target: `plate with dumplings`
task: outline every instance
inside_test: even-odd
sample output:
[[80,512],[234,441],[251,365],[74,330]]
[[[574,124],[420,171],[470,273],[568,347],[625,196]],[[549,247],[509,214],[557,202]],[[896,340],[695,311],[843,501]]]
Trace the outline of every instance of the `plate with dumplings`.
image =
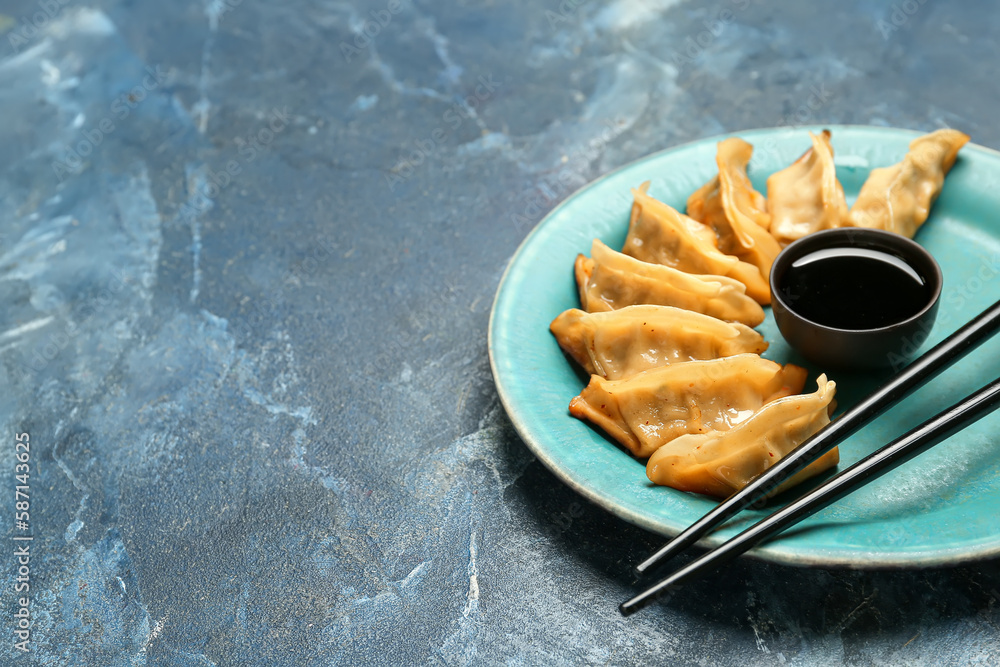
[[[880,127],[824,126],[752,130],[701,140],[653,154],[611,172],[574,193],[540,222],[512,257],[498,289],[489,324],[489,353],[498,394],[517,432],[539,460],[574,491],[626,521],[664,536],[674,536],[888,379],[892,372],[849,373],[811,366],[782,340],[770,311],[769,271],[784,246],[815,231],[846,226],[883,229],[913,238],[933,254],[946,280],[934,328],[912,343],[915,355],[927,350],[1000,298],[1000,153],[968,142],[967,134],[948,128],[926,133]],[[1000,555],[995,509],[1000,500],[1000,414],[994,414],[747,555],[794,565],[863,568],[945,566]],[[764,507],[745,512],[702,541],[714,547],[839,468],[853,463],[1000,374],[1000,342],[987,343],[789,480]]]

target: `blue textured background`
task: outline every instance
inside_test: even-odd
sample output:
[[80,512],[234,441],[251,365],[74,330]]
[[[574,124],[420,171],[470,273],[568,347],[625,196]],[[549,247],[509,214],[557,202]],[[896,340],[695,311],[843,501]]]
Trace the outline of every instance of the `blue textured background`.
[[[671,603],[623,620],[614,607],[633,590],[628,568],[661,541],[586,504],[538,464],[514,435],[496,399],[486,355],[486,323],[497,281],[514,248],[544,213],[584,182],[649,152],[720,132],[795,123],[861,123],[928,130],[947,125],[967,131],[978,144],[1000,148],[997,125],[1000,10],[991,3],[795,3],[643,1],[587,2],[406,2],[368,42],[356,37],[389,1],[32,2],[4,0],[0,13],[0,401],[0,472],[10,507],[0,511],[4,541],[1,663],[53,665],[243,665],[580,663],[601,664],[994,664],[1000,661],[1000,568],[995,564],[916,572],[828,572],[741,561]],[[13,435],[32,435],[32,654],[13,650]]]

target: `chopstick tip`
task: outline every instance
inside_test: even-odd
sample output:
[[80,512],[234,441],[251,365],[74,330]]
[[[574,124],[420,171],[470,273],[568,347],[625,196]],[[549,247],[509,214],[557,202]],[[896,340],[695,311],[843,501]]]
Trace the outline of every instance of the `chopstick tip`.
[[619,604],[619,610],[622,615],[627,617],[644,608],[653,602],[659,600],[663,602],[668,602],[681,587],[679,584],[673,583],[675,577],[670,577],[626,601]]

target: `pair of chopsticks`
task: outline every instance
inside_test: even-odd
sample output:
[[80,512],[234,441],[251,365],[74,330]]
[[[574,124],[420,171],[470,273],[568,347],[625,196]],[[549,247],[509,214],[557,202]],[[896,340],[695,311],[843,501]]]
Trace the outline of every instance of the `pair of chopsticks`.
[[[808,439],[742,489],[725,500],[635,568],[636,573],[641,576],[687,549],[713,529],[748,507],[764,499],[788,479],[906,396],[977,347],[1000,329],[1000,305],[999,301],[907,367],[845,414]],[[793,502],[620,605],[622,615],[630,615],[665,594],[745,552],[759,543],[904,463],[992,412],[1000,401],[1000,382],[1000,377],[884,447],[834,476]]]

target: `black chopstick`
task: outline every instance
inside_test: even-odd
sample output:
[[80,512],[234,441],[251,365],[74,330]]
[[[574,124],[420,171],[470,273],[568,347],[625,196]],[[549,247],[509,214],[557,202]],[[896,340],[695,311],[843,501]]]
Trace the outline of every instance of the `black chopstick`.
[[635,572],[640,575],[682,552],[711,530],[746,508],[763,499],[787,480],[904,397],[970,352],[1000,329],[1000,300],[974,319],[912,363],[849,411],[794,449],[769,469],[751,481],[746,487],[730,496],[636,567]]
[[630,615],[662,595],[747,551],[758,543],[820,510],[925,451],[992,412],[1000,401],[1000,379],[998,379],[841,472],[790,504],[752,526],[717,548],[703,555],[633,598],[621,604],[619,608],[623,615]]

